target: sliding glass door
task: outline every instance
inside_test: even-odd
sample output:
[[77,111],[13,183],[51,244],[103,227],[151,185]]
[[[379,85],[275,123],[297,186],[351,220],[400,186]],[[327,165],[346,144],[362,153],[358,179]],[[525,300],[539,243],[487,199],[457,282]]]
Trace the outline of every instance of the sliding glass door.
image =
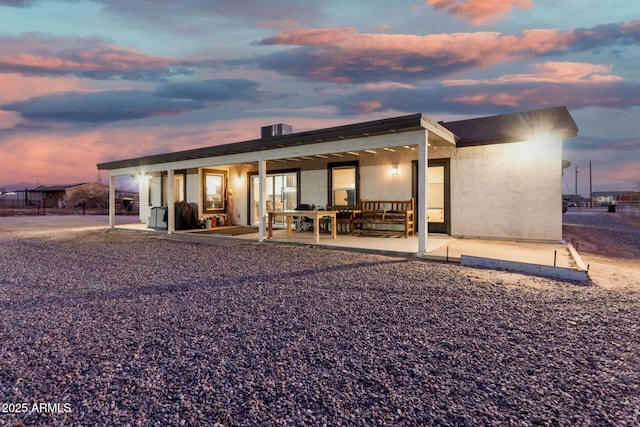
[[[292,210],[296,208],[298,204],[298,191],[299,171],[292,171],[267,174],[266,179],[267,192],[266,201],[266,207],[267,211],[275,211]],[[251,175],[251,193],[250,198],[251,204],[250,220],[251,224],[256,225],[259,223],[259,179],[258,175]],[[276,216],[275,223],[279,225],[284,225],[284,218],[281,216]]]

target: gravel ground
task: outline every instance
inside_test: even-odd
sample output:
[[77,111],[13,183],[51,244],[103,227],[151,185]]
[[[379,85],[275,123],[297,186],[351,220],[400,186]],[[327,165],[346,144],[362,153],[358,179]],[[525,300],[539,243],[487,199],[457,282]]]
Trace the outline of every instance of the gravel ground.
[[593,254],[635,260],[640,260],[640,219],[633,216],[627,216],[617,213],[609,213],[604,209],[593,209],[583,208],[570,210],[563,215],[563,235],[568,242],[573,241],[578,243],[578,249]]
[[0,425],[329,425],[333,426],[404,425],[596,425],[640,425],[640,293],[636,290],[611,290],[507,273],[486,274],[480,270],[452,265],[311,248],[248,243],[213,245],[179,241],[148,233],[86,229],[75,231],[29,234],[0,231],[0,387]]

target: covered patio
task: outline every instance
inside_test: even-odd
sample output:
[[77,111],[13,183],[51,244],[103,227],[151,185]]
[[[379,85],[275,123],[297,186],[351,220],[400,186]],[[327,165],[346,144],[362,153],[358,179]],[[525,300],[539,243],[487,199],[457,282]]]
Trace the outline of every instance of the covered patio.
[[[166,206],[185,199],[198,207],[198,217],[215,216],[217,212],[225,217],[225,224],[258,225],[258,241],[263,242],[267,233],[266,220],[269,211],[293,209],[302,202],[321,206],[338,204],[359,203],[360,198],[415,199],[414,218],[417,235],[414,253],[428,252],[427,234],[429,211],[427,191],[428,185],[429,149],[455,148],[456,136],[441,125],[420,114],[294,134],[265,133],[265,129],[282,129],[283,124],[262,128],[262,139],[167,154],[100,164],[98,168],[110,170],[110,198],[114,198],[116,188],[115,177],[130,175],[139,178],[140,200],[150,200],[147,210],[141,206],[141,220],[150,215],[151,206]],[[269,179],[280,173],[285,180],[287,173],[296,175],[295,203],[283,208],[270,200]],[[358,187],[351,190],[338,189],[350,195],[336,202],[332,192],[339,191],[324,184],[332,168],[345,168],[357,164]],[[171,234],[177,232],[175,209],[168,208],[166,233]],[[115,226],[115,209],[110,209],[110,226]],[[215,191],[207,188],[210,179],[218,183]]]
[[[138,177],[141,203],[140,221],[171,235],[182,232],[180,205],[191,211],[194,222],[206,220],[229,226],[255,226],[255,232],[238,238],[269,242],[279,241],[364,250],[391,251],[422,257],[460,258],[461,263],[472,242],[488,241],[491,245],[482,244],[486,255],[491,253],[490,247],[510,248],[499,252],[522,259],[511,243],[498,245],[494,242],[539,242],[556,245],[562,240],[561,186],[562,138],[575,136],[578,129],[565,106],[452,122],[437,122],[420,113],[317,130],[292,133],[291,127],[283,124],[262,127],[259,139],[97,164],[99,169],[109,170],[110,198],[109,226],[115,227],[116,177]],[[405,220],[403,238],[381,238],[341,234],[335,237],[308,238],[302,233],[277,232],[268,240],[267,223],[270,212],[284,226],[286,217],[305,204],[309,213],[319,207],[333,212],[351,205],[362,213],[358,220],[362,226],[365,204],[380,201],[401,202],[411,200],[411,208],[382,210],[383,221],[391,222],[385,215],[411,212],[411,225]],[[565,249],[553,249],[537,265],[557,265],[563,258]],[[160,227],[149,222],[163,212]],[[199,225],[186,235],[199,235]],[[394,232],[399,227],[395,224],[388,227]],[[379,223],[370,229],[377,233]],[[352,219],[351,230],[356,230]]]

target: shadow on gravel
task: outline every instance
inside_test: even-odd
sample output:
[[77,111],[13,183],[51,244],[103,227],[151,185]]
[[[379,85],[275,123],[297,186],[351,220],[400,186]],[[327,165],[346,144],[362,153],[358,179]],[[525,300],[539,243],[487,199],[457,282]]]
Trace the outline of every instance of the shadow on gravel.
[[[24,311],[36,307],[56,306],[72,304],[79,304],[96,301],[105,301],[137,298],[143,296],[153,296],[185,292],[202,287],[234,287],[256,285],[276,285],[280,283],[291,283],[291,279],[306,279],[313,276],[317,279],[318,275],[351,272],[355,270],[394,264],[406,263],[411,261],[401,259],[393,260],[365,262],[293,271],[286,271],[270,274],[257,274],[242,276],[232,276],[213,281],[170,284],[164,284],[105,290],[97,289],[89,289],[79,294],[63,296],[57,296],[45,295],[20,301],[13,300],[9,302],[4,301],[0,302],[0,310]],[[354,287],[352,283],[341,287],[345,289]],[[321,283],[315,283],[316,287]]]

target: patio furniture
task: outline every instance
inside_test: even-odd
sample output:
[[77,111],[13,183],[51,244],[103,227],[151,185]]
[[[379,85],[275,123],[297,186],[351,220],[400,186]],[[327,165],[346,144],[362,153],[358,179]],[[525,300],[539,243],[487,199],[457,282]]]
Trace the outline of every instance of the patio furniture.
[[[358,206],[352,205],[327,205],[326,208],[327,210],[336,211],[336,224],[337,232],[346,233],[351,233],[353,222],[357,215],[361,213],[361,211]],[[321,220],[321,224],[326,221],[327,220]]]
[[[313,228],[313,219],[305,216],[299,215],[301,216],[297,216],[291,217],[294,223],[297,231],[307,231]],[[294,209],[297,211],[309,211],[314,210],[314,206],[307,204],[300,204]]]
[[281,215],[287,219],[287,234],[290,238],[292,234],[292,228],[293,218],[297,216],[308,217],[313,218],[314,238],[314,242],[319,243],[319,226],[320,218],[327,217],[334,221],[334,225],[332,228],[332,238],[337,239],[336,232],[335,221],[337,212],[333,211],[311,210],[307,211],[297,210],[290,210],[288,211],[271,211],[267,212],[268,238],[273,239],[273,222],[276,215],[280,216]]
[[414,233],[414,198],[407,200],[361,200],[360,205],[360,213],[352,222],[352,227],[351,234],[360,234],[365,233],[384,234],[403,233],[405,238]]

